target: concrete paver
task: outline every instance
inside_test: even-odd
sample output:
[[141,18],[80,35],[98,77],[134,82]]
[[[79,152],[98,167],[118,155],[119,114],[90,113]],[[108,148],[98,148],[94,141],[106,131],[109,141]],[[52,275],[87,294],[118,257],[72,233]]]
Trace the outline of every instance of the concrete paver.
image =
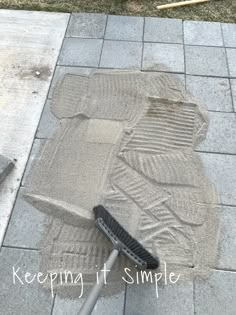
[[142,41],[143,35],[144,19],[143,17],[125,16],[108,16],[108,18],[106,30],[105,35],[105,39],[117,40],[138,41]]
[[233,99],[234,111],[236,111],[236,79],[231,79],[230,82],[231,83],[232,95]]
[[183,31],[182,20],[178,19],[172,19],[160,18],[152,17],[148,17],[146,18],[145,19],[144,40],[146,42],[174,43],[181,44],[183,43]]
[[228,48],[226,50],[227,52],[227,56],[229,68],[229,73],[230,77],[236,77],[236,49],[232,49]]
[[236,24],[232,24],[222,23],[222,29],[224,41],[225,47],[236,47]]

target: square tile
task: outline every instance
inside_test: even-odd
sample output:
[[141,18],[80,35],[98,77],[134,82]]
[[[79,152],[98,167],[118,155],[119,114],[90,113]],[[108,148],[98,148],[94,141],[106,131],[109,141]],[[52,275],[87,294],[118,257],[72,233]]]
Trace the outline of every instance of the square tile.
[[59,58],[58,65],[78,66],[93,67],[97,67],[99,63],[102,48],[103,40],[101,39],[89,39],[69,38],[65,38]]
[[236,24],[232,24],[222,23],[222,28],[224,40],[225,47],[236,47]]
[[230,77],[235,77],[236,79],[236,49],[232,49],[228,48],[225,50],[227,51],[227,55],[229,68],[229,73]]
[[233,110],[231,94],[229,79],[221,78],[206,77],[196,76],[192,76],[186,75],[186,88],[195,99],[204,105],[207,106],[208,110],[217,111],[232,112]]
[[214,22],[184,21],[184,43],[188,45],[195,45],[216,46],[223,46],[223,39],[222,34],[221,27],[220,23]]
[[46,227],[48,216],[36,209],[30,204],[26,202],[23,198],[23,194],[26,192],[26,188],[20,188],[13,211],[4,241],[4,245],[11,246],[27,248],[39,249],[41,246],[41,242],[46,231]]
[[144,40],[144,41],[151,42],[172,43],[178,43],[182,44],[183,42],[183,35],[182,20],[178,19],[159,18],[153,17],[148,17],[146,18],[145,19]]
[[231,79],[230,81],[231,85],[232,94],[233,100],[234,110],[236,113],[236,79]]
[[104,43],[101,59],[100,67],[109,68],[140,68],[141,66],[142,47],[142,43],[136,42],[119,41],[115,41],[105,40]]
[[236,156],[234,155],[219,154],[209,153],[198,153],[202,159],[204,166],[205,172],[208,177],[215,186],[218,192],[220,198],[220,202],[225,205],[229,205],[236,206],[236,167],[235,169],[236,161]]
[[235,300],[236,292],[236,285],[235,287],[236,279],[236,272],[213,271],[208,279],[196,279],[195,284],[195,315],[223,315],[221,314],[229,315],[235,315],[236,303],[236,298]]
[[[25,280],[25,276],[27,272],[32,274],[27,280],[32,280],[34,274],[40,272],[40,256],[38,251],[27,250],[6,248],[2,248],[0,254],[0,266],[1,264],[0,276],[1,280],[0,285],[0,296],[1,314],[8,315],[22,314],[27,315],[37,314],[38,315],[50,315],[53,303],[53,300],[51,296],[50,291],[46,291],[37,280],[37,276],[32,283],[27,283]],[[22,282],[16,276],[13,283],[13,266]],[[41,276],[39,280],[43,280]]]
[[155,284],[153,283],[149,283],[131,284],[127,286],[126,302],[125,315],[144,315],[163,314],[174,315],[178,314],[185,315],[189,315],[194,313],[193,296],[193,285],[191,281],[182,282],[184,281],[173,284],[169,284],[165,286],[158,286],[158,297],[157,299]]
[[[236,154],[236,117],[235,113],[228,113],[212,112],[208,112],[209,122],[209,126],[206,138],[197,148],[198,151],[214,152],[221,153]],[[236,178],[235,183],[236,185]]]
[[209,47],[197,46],[191,46],[185,45],[186,67],[186,73],[189,74],[211,76],[228,77],[228,71],[225,51],[224,48]]
[[[123,291],[117,294],[107,297],[100,297],[97,302],[95,307],[92,313],[94,315],[123,315],[124,313],[124,300],[125,292],[123,289]],[[57,296],[55,301],[53,313],[52,315],[66,315],[64,314],[73,315],[77,315],[81,307],[86,295],[85,295],[79,299],[75,300],[68,299],[64,299],[58,296]]]
[[160,71],[164,71],[184,73],[184,56],[183,45],[179,44],[172,44],[150,43],[144,43],[143,62],[143,68],[153,70]]
[[219,269],[236,270],[236,235],[235,231],[236,227],[236,207],[222,207],[220,210],[220,231],[218,251],[218,258],[216,262],[214,267]]
[[108,18],[106,30],[105,35],[105,39],[117,40],[138,41],[142,41],[143,35],[144,19],[143,17],[125,16],[108,16]]
[[105,14],[80,13],[72,13],[69,24],[66,36],[69,37],[91,38],[103,38],[104,36],[105,29],[107,17]]

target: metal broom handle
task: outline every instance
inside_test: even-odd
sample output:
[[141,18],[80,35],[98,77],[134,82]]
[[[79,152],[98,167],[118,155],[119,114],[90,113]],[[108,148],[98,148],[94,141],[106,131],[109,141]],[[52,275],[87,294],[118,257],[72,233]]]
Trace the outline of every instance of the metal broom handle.
[[108,259],[105,264],[106,264],[106,270],[110,270],[106,272],[101,271],[99,275],[98,282],[94,285],[85,301],[84,301],[78,315],[90,315],[93,310],[102,289],[104,285],[105,280],[109,277],[109,272],[112,268],[119,254],[119,250],[115,249],[113,249]]

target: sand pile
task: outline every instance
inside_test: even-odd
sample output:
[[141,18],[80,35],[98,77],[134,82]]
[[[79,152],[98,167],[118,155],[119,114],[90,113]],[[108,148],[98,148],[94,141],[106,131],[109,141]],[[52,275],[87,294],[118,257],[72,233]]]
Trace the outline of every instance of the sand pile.
[[[146,247],[175,270],[185,273],[193,269],[204,275],[215,260],[218,236],[218,221],[216,209],[217,197],[214,187],[206,178],[201,160],[193,148],[205,138],[208,124],[206,111],[194,102],[186,93],[180,82],[172,74],[134,71],[98,71],[88,76],[66,75],[55,90],[51,110],[60,122],[60,126],[52,139],[48,140],[44,147],[40,160],[33,166],[31,186],[25,198],[39,210],[44,211],[52,216],[52,221],[44,241],[42,252],[42,266],[44,270],[51,271],[69,270],[75,273],[82,272],[88,285],[95,282],[94,274],[103,264],[110,252],[110,245],[94,226],[92,208],[99,203],[103,204],[121,224]],[[120,285],[123,268],[128,265],[125,258],[118,260],[110,279],[114,286]]]

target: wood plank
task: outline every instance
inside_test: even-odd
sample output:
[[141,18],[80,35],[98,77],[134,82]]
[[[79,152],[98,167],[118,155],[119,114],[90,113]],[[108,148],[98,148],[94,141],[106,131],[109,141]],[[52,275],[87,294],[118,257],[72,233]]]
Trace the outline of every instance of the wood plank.
[[11,159],[17,159],[16,166],[12,172],[0,186],[0,244],[2,244],[3,239],[16,196],[30,152],[39,121],[47,96],[48,91],[58,56],[65,33],[69,18],[69,14],[25,11],[0,10],[0,153]]

